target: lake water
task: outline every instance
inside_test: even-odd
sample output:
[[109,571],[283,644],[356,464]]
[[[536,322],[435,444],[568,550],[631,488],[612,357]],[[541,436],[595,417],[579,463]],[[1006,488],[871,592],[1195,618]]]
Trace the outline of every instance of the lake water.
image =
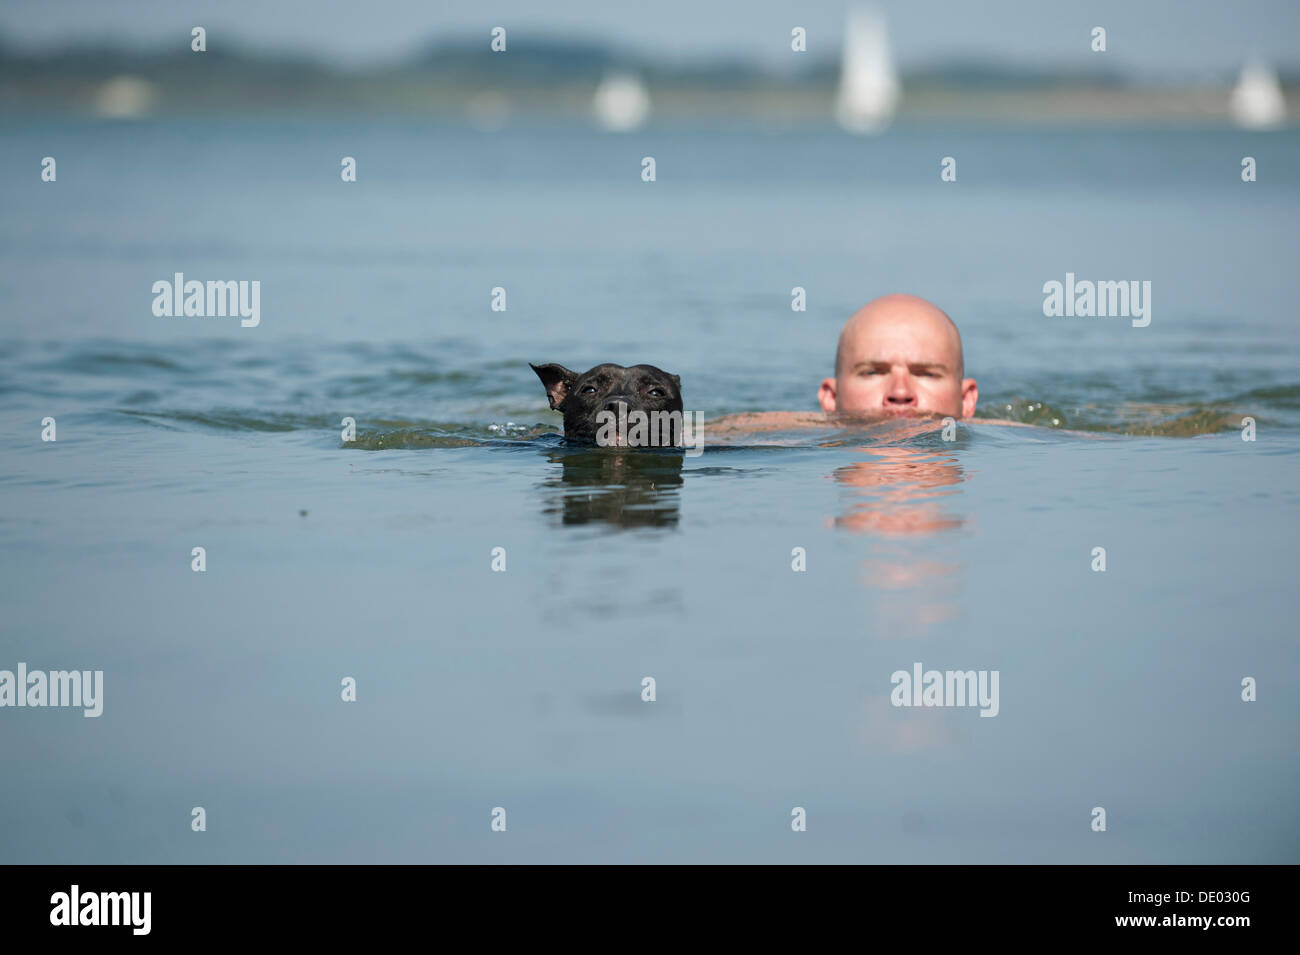
[[[1300,524],[1300,345],[1294,288],[1300,196],[1300,132],[899,126],[877,140],[820,132],[651,126],[625,138],[574,128],[475,129],[372,119],[197,119],[118,124],[8,116],[0,124],[0,558],[4,584],[0,668],[103,670],[103,715],[53,708],[0,709],[0,859],[11,862],[1300,862],[1296,557]],[[957,319],[983,415],[1046,426],[963,425],[954,443],[889,427],[708,442],[703,455],[566,448],[529,362],[655,364],[681,375],[686,407],[706,414],[814,407],[842,322],[862,303],[886,291],[915,291]],[[260,322],[154,316],[152,284],[180,272],[188,279],[260,281]],[[1089,280],[1151,280],[1151,320],[1044,317],[1042,285],[1070,273]],[[892,673],[924,669],[999,672],[999,709],[891,706]],[[358,182],[340,181],[341,157],[357,158]],[[40,182],[41,157],[56,157],[57,182]],[[1241,157],[1256,158],[1258,182],[1241,182]],[[957,159],[957,182],[940,182],[942,157]],[[656,182],[641,181],[642,157],[656,158]],[[807,311],[791,311],[793,287],[807,289]],[[344,416],[356,419],[357,442],[340,440]],[[57,442],[40,440],[44,417],[56,418]],[[191,831],[192,807],[205,808],[207,831]],[[493,808],[507,810],[507,832],[491,831]],[[806,809],[807,832],[791,831],[793,808]],[[507,311],[491,310],[492,288],[506,289]]]

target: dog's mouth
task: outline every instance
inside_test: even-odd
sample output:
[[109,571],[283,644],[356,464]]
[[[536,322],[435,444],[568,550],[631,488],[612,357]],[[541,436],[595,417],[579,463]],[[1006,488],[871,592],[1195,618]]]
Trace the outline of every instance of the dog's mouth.
[[630,405],[624,402],[620,402],[612,408],[607,407],[592,415],[586,424],[590,431],[589,437],[599,446],[614,447],[629,447],[628,432],[632,424],[634,415],[645,414],[644,410]]
[[627,433],[621,433],[617,427],[611,428],[607,427],[599,428],[593,425],[590,430],[584,436],[599,446],[616,447],[628,447],[629,443]]
[[682,435],[682,413],[679,401],[658,402],[647,407],[638,401],[626,401],[619,399],[603,406],[565,409],[565,434],[568,439],[610,448],[627,449],[645,446],[678,446]]
[[630,439],[634,422],[631,418],[633,411],[629,410],[623,414],[623,427],[619,427],[619,419],[610,420],[604,417],[597,421],[594,416],[585,420],[565,433],[570,437],[590,442],[602,447],[628,448],[634,446]]

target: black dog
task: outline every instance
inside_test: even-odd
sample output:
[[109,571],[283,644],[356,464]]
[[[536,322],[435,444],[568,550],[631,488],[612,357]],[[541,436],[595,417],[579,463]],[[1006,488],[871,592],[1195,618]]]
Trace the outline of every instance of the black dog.
[[[679,444],[681,436],[680,424],[683,407],[679,376],[670,374],[654,366],[642,364],[628,367],[610,363],[600,364],[581,374],[554,363],[538,366],[530,364],[545,386],[551,408],[563,414],[566,439],[600,443],[597,436],[610,417],[600,413],[608,412],[625,420],[634,420],[633,411],[652,416],[651,421],[674,421],[670,442],[657,442]],[[656,413],[678,412],[673,418],[652,417]],[[623,443],[621,439],[610,443]]]

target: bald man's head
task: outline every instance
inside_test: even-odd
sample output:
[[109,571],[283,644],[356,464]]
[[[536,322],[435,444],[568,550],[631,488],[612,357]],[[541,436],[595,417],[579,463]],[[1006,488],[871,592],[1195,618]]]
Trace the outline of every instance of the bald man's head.
[[[859,343],[884,327],[900,326],[929,333],[934,342],[925,344],[941,344],[947,358],[955,355],[957,377],[964,375],[964,362],[960,333],[951,318],[935,305],[918,297],[901,293],[883,296],[861,307],[845,325],[838,340],[836,358],[836,376],[842,374],[846,357],[850,358],[860,351]],[[939,337],[947,340],[939,343]]]
[[853,315],[843,328],[837,347],[835,377],[823,381],[818,399],[826,412],[897,414],[930,414],[972,417],[979,394],[974,379],[964,379],[964,360],[960,333],[949,316],[932,303],[912,295],[892,294],[873,300]]

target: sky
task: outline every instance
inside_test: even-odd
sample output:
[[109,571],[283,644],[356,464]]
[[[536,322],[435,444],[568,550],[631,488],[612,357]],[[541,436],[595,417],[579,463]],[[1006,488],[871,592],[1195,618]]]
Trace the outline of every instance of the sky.
[[[0,7],[0,34],[8,43],[45,49],[72,41],[114,39],[135,47],[189,41],[189,28],[199,24],[208,30],[210,48],[225,35],[246,48],[310,53],[333,65],[356,67],[407,55],[434,39],[482,36],[486,45],[491,27],[502,26],[520,38],[539,35],[606,41],[671,60],[751,59],[775,68],[791,63],[790,32],[795,25],[806,29],[810,54],[838,55],[847,0],[388,0],[6,0]],[[896,58],[905,69],[956,59],[1038,67],[1086,68],[1104,54],[1109,70],[1147,78],[1207,79],[1236,71],[1248,55],[1259,54],[1281,68],[1300,67],[1300,0],[886,0],[882,2]],[[1108,51],[1094,55],[1089,46],[1091,29],[1106,27]]]

